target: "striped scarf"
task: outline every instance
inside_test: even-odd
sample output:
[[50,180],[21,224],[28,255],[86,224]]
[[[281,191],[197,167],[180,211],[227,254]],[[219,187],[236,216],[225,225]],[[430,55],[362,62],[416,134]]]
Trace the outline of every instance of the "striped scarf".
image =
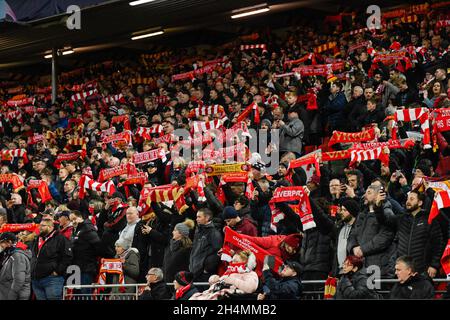
[[150,135],[153,134],[157,134],[161,136],[161,135],[163,132],[163,128],[162,126],[158,124],[155,124],[151,126],[153,127],[138,127],[136,130],[135,134],[138,136],[140,136],[147,140],[151,140],[152,139]]
[[308,195],[307,195],[303,186],[296,186],[294,187],[279,187],[275,190],[271,199],[269,202],[269,205],[272,211],[271,225],[271,229],[276,232],[278,222],[284,218],[284,214],[279,210],[275,207],[275,203],[286,202],[291,202],[295,201],[294,211],[298,214],[301,220],[303,227],[303,231],[316,227],[313,217]]
[[116,193],[116,188],[114,184],[111,180],[109,180],[103,183],[98,182],[83,174],[80,179],[79,184],[80,189],[79,194],[79,198],[82,199],[84,198],[86,191],[86,189],[95,191],[100,192],[106,192],[110,195],[113,195],[115,191]]
[[[429,116],[429,112],[427,108],[414,108],[412,109],[397,110],[394,115],[394,119],[396,122],[401,121],[406,122],[419,121],[421,124],[421,131],[424,136],[423,142],[425,150],[431,148]],[[394,133],[393,136],[394,139]]]
[[379,148],[364,150],[351,150],[351,157],[350,166],[359,161],[376,160],[380,160],[385,166],[389,166],[389,156],[385,153],[384,152],[382,147],[377,147]]
[[0,156],[2,161],[7,160],[5,161],[10,160],[12,163],[14,158],[23,158],[23,160],[25,164],[28,163],[27,151],[24,149],[15,149],[11,150],[4,150],[0,151]]
[[211,105],[213,106],[208,106],[198,107],[194,109],[189,113],[188,117],[190,118],[202,116],[206,116],[220,114],[218,115],[224,116],[225,112],[223,106],[219,105]]
[[194,121],[193,124],[193,131],[194,133],[203,132],[207,132],[213,129],[218,129],[223,127],[223,123],[222,120],[218,119],[217,119],[213,121],[204,122],[206,121]]

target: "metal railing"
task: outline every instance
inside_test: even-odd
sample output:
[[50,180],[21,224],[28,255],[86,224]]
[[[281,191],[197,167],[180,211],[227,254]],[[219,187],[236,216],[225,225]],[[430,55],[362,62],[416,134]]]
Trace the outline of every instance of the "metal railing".
[[[138,300],[140,294],[142,289],[148,285],[144,283],[137,284],[110,284],[74,285],[64,286],[63,295],[63,300],[97,300],[101,301],[110,300]],[[302,294],[302,300],[323,300],[325,280],[303,280],[302,284],[305,289]],[[398,279],[375,279],[374,282],[380,284],[380,289],[375,289],[376,292],[385,298],[390,294],[390,286],[398,282]],[[202,291],[210,287],[208,282],[194,282],[193,284]],[[123,288],[130,288],[130,287],[134,288],[133,292],[112,292],[112,289]],[[433,283],[450,283],[450,279],[433,279]],[[80,289],[90,289],[94,292],[88,294],[75,291]],[[442,290],[436,290],[435,294],[441,294],[447,292]],[[173,283],[167,283],[167,286],[173,287]],[[103,292],[99,289],[103,289],[110,292]],[[314,287],[314,289],[307,289],[310,287]]]

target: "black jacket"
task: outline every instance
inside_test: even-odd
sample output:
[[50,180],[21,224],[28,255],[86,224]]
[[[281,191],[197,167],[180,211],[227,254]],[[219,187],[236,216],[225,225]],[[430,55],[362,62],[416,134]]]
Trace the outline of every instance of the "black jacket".
[[139,300],[166,300],[170,299],[172,295],[171,294],[168,289],[166,284],[165,281],[158,281],[160,282],[150,284],[150,289],[152,290],[146,290],[139,296]]
[[434,288],[432,282],[427,278],[418,274],[411,277],[404,283],[396,283],[392,289],[390,293],[390,299],[433,299],[434,295]]
[[360,246],[364,256],[365,268],[371,265],[380,266],[382,275],[387,275],[391,271],[389,266],[390,258],[395,249],[393,246],[394,233],[392,229],[384,224],[380,223],[380,216],[385,215],[389,216],[393,215],[390,202],[386,201],[382,208],[375,209],[375,213],[370,213],[367,207],[359,214],[348,240],[347,247],[347,252],[352,253],[354,247]]
[[176,273],[180,271],[184,271],[189,269],[189,260],[192,248],[193,247],[183,248],[180,241],[171,240],[169,245],[166,248],[164,256],[163,270],[164,274],[164,280],[167,282],[173,282]]
[[[333,257],[332,248],[332,243],[330,235],[330,228],[323,224],[316,224],[317,227],[304,231],[304,236],[302,240],[300,254],[300,262],[302,266],[302,270],[305,272],[312,271],[329,273],[331,269],[332,257]],[[312,200],[311,205],[313,213],[322,209],[315,204],[314,200]],[[324,213],[321,217],[322,219],[328,218],[329,222],[333,224],[331,217],[326,217]],[[315,223],[319,219],[315,217],[319,215],[313,215]]]
[[102,248],[102,244],[100,239],[95,228],[89,219],[85,221],[79,224],[72,234],[72,242],[73,260],[73,264],[79,266],[82,273],[86,273],[97,274],[97,256],[103,256]]
[[422,210],[415,216],[408,213],[400,215],[387,217],[386,223],[396,229],[398,242],[397,247],[397,258],[404,255],[413,256],[416,266],[416,270],[419,274],[425,272],[428,267],[440,268],[440,260],[443,250],[443,239],[441,230],[438,223],[435,219],[430,226],[428,223],[428,215]]
[[[216,269],[219,263],[217,253],[222,246],[223,242],[223,237],[219,230],[217,230],[211,221],[208,225],[198,225],[194,237],[193,245],[190,257],[189,270],[194,274],[194,278],[198,277],[204,272],[206,268],[211,269]],[[214,265],[209,266],[205,265],[209,263]]]
[[365,269],[361,269],[354,273],[350,274],[343,275],[340,279],[338,283],[336,292],[335,299],[378,299],[378,294],[374,290],[370,290],[367,285],[368,279]]
[[55,230],[43,245],[39,251],[38,247],[39,237],[36,238],[31,248],[32,253],[31,266],[31,272],[32,280],[36,280],[44,278],[55,272],[60,276],[65,276],[67,267],[71,264],[73,255],[70,241],[56,230]]
[[302,285],[301,280],[297,277],[287,277],[276,280],[273,275],[271,270],[263,270],[264,282],[264,291],[266,294],[266,299],[271,300],[293,300],[299,300],[301,296],[302,292]]

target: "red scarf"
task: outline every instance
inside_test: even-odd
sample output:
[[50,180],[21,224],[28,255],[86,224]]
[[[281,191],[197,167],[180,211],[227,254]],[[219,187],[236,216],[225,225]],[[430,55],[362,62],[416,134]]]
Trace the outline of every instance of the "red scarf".
[[78,152],[74,152],[65,154],[59,154],[55,160],[54,162],[54,166],[58,169],[60,168],[61,162],[66,161],[70,161],[77,160],[80,156],[81,155],[80,151],[76,151]]
[[163,149],[155,149],[141,153],[137,153],[133,155],[133,163],[136,164],[140,164],[154,161],[158,159],[162,159],[163,162],[165,162],[166,157]]
[[24,188],[24,185],[22,181],[18,175],[16,174],[0,174],[0,183],[10,183],[14,186],[13,187],[14,192],[18,192],[20,189]]
[[387,147],[390,149],[408,149],[414,146],[415,144],[414,140],[412,139],[408,139],[396,140],[390,139],[389,141],[385,142],[377,142],[361,143],[357,143],[353,145],[352,150],[367,150],[376,148],[381,147]]
[[253,102],[248,106],[244,110],[238,117],[236,121],[236,125],[237,124],[247,119],[250,114],[252,111],[253,109],[254,115],[254,121],[257,125],[260,122],[258,108],[257,103]]
[[285,217],[280,211],[275,208],[275,203],[288,202],[297,202],[295,211],[299,216],[301,220],[303,227],[303,231],[316,227],[313,217],[308,195],[305,192],[303,186],[297,186],[293,187],[278,187],[274,192],[272,198],[269,202],[270,209],[276,214],[272,214],[271,228],[276,230],[276,226],[280,220],[281,220]]
[[317,176],[321,177],[320,176],[320,167],[318,159],[318,155],[321,153],[313,152],[311,153],[306,155],[298,159],[293,160],[289,162],[289,165],[288,170],[290,170],[299,167],[305,166],[310,164],[314,164]]
[[117,123],[123,123],[123,128],[126,130],[131,130],[130,122],[129,120],[129,116],[127,115],[122,115],[118,116],[114,116],[111,120],[111,126],[112,126]]
[[186,293],[187,292],[191,289],[192,283],[189,283],[189,284],[176,290],[175,299],[176,300],[178,300],[183,297]]
[[36,232],[36,230],[39,230],[39,224],[31,223],[26,223],[24,224],[5,224],[1,227],[0,228],[0,233],[10,232],[15,233],[23,231]]
[[236,172],[234,173],[227,173],[222,175],[217,191],[217,198],[223,203],[225,203],[226,199],[225,194],[223,190],[223,185],[224,185],[228,183],[237,182],[246,183],[246,189],[245,196],[249,199],[251,198],[255,189],[251,179],[248,176],[248,172]]
[[34,204],[32,199],[31,192],[32,189],[38,189],[38,192],[40,196],[41,200],[42,203],[46,203],[48,201],[52,199],[52,197],[47,184],[45,181],[41,180],[30,180],[28,183],[27,191],[28,197],[28,205],[32,205]]
[[[255,271],[260,277],[262,274],[262,268],[264,261],[265,257],[270,254],[265,250],[261,248],[252,242],[253,237],[246,235],[238,233],[227,226],[224,230],[225,230],[224,243],[222,249],[222,254],[221,259],[227,261],[231,261],[231,250],[237,248],[243,250],[250,250],[254,254],[256,258],[257,264]],[[274,266],[272,270],[276,273],[278,273],[278,271],[283,262],[279,257],[275,256],[275,261]]]
[[334,131],[332,136],[328,143],[328,146],[332,146],[338,143],[348,143],[353,142],[370,141],[375,139],[375,130],[376,129],[372,128],[369,130],[353,133],[344,132],[338,131]]
[[102,183],[103,182],[111,179],[114,177],[126,174],[132,174],[137,172],[136,169],[135,165],[131,163],[126,163],[128,164],[123,164],[119,166],[112,168],[102,169],[99,174],[98,181]]

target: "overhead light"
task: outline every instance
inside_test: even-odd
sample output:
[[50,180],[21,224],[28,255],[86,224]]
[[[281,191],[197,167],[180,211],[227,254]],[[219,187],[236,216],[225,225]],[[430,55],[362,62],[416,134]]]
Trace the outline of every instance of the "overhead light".
[[165,32],[161,30],[162,31],[158,31],[154,32],[132,37],[131,40],[137,40],[149,37],[151,37],[163,34]]
[[139,0],[130,2],[129,3],[130,6],[135,6],[143,4],[148,3],[155,1],[156,0]]
[[240,9],[236,10],[233,10],[232,13],[235,13],[230,18],[235,19],[252,15],[254,15],[270,11],[270,8],[266,5],[268,4],[263,4],[255,6]]
[[[59,50],[57,55],[67,55],[71,54],[75,52],[73,49],[68,49],[64,51]],[[48,54],[44,56],[45,59],[49,59],[52,58],[52,54]]]
[[63,50],[62,55],[66,55],[74,53],[74,50],[66,50],[68,51],[64,51]]

